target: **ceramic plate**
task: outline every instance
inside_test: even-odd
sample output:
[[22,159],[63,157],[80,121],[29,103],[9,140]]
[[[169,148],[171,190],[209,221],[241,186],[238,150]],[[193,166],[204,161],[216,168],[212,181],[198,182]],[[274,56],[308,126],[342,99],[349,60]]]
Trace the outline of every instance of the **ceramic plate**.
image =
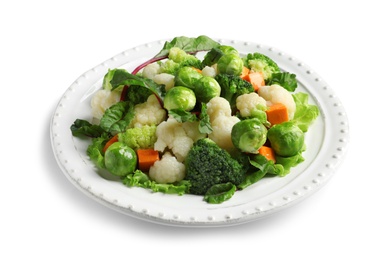
[[256,43],[230,40],[217,40],[222,44],[234,46],[241,54],[257,52],[263,53],[275,61],[281,69],[296,74],[299,86],[295,92],[304,92],[310,95],[309,103],[318,105],[321,114],[306,134],[305,141],[308,149],[304,152],[305,161],[296,167],[286,176],[281,178],[277,177],[263,179],[257,183],[241,191],[236,192],[231,199],[221,204],[215,205],[205,203],[202,196],[188,195],[179,196],[160,193],[154,193],[146,189],[134,187],[130,188],[125,186],[119,181],[101,174],[85,153],[90,141],[72,137],[70,127],[76,118],[91,120],[90,100],[94,93],[101,88],[103,77],[109,68],[123,68],[131,71],[138,65],[152,57],[162,49],[165,40],[148,43],[125,51],[102,63],[81,75],[66,91],[61,98],[53,114],[50,127],[52,145],[55,156],[59,166],[70,182],[85,194],[94,200],[110,208],[139,219],[170,225],[197,227],[208,227],[234,225],[260,219],[268,215],[291,206],[312,194],[319,189],[331,178],[345,154],[348,142],[348,121],[344,108],[334,92],[323,79],[305,64],[294,57],[274,48]]

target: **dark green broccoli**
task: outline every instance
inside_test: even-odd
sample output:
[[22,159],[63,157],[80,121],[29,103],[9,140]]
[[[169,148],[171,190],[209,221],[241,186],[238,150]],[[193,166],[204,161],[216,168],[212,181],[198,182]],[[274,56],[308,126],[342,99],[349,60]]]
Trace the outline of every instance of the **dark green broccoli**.
[[224,74],[220,74],[216,75],[215,79],[219,84],[221,88],[221,92],[220,96],[224,98],[229,102],[232,109],[234,111],[236,107],[236,98],[241,95],[249,93],[254,92],[254,89],[252,84],[245,80],[244,80],[239,76]]
[[265,55],[260,53],[249,53],[244,59],[243,57],[244,65],[245,66],[253,71],[261,72],[263,76],[265,81],[266,81],[272,77],[272,74],[280,72],[280,68],[278,66],[272,59]]
[[245,170],[242,164],[241,164],[236,160],[226,151],[218,146],[215,142],[208,138],[204,138],[195,142],[188,155],[185,161],[186,169],[186,175],[185,179],[189,181],[191,185],[190,188],[190,193],[198,195],[204,195],[211,186],[218,184],[227,183],[229,182],[235,185],[239,185],[244,179]]

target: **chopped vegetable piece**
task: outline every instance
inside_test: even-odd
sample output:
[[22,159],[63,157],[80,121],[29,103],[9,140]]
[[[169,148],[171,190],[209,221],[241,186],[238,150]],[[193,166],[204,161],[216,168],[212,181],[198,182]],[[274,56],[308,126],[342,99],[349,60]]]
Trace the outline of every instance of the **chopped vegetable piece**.
[[242,78],[246,77],[250,72],[250,69],[249,68],[244,66],[242,72],[240,76]]
[[259,154],[264,156],[267,160],[270,160],[273,161],[275,164],[276,160],[275,154],[272,148],[271,147],[263,146],[259,148]]
[[105,152],[108,148],[109,146],[116,142],[118,142],[118,134],[114,135],[111,139],[109,139],[103,148],[103,152]]
[[289,120],[288,112],[287,108],[284,104],[280,103],[276,103],[272,105],[266,110],[267,117],[267,121],[271,123],[271,125],[279,124],[285,122]]
[[247,76],[241,77],[245,80],[249,82],[253,85],[254,91],[257,91],[261,86],[265,86],[265,82],[263,76],[260,72],[251,72],[246,75]]
[[150,168],[154,163],[160,159],[158,151],[151,149],[139,149],[135,152],[137,153],[138,161],[138,167],[141,171],[148,172]]

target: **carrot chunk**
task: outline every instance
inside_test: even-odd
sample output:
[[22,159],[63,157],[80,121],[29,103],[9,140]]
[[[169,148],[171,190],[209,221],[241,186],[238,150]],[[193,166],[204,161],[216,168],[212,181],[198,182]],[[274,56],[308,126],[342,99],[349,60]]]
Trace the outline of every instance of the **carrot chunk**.
[[265,146],[261,146],[259,149],[259,154],[260,154],[267,158],[267,160],[272,160],[275,164],[276,160],[275,154],[272,148]]
[[265,86],[265,82],[263,76],[260,72],[251,72],[246,75],[247,76],[241,77],[245,80],[251,83],[252,84],[255,91],[259,91],[258,90],[261,86]]
[[286,107],[284,104],[278,103],[276,103],[272,105],[266,110],[267,118],[267,119],[271,124],[272,125],[279,124],[285,122],[289,120],[288,116],[288,112]]
[[246,77],[250,72],[250,69],[244,66],[242,72],[240,76],[242,78]]
[[147,172],[154,163],[160,159],[159,156],[159,152],[155,150],[151,149],[139,149],[135,152],[137,152],[138,162],[138,168],[142,171]]
[[108,148],[109,146],[116,142],[118,142],[118,135],[114,135],[111,139],[109,139],[103,148],[103,152],[105,152]]

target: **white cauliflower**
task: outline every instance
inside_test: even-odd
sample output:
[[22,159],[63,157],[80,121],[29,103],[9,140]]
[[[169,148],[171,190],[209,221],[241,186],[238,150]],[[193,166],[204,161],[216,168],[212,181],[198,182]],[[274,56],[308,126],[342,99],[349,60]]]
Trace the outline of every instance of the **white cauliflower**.
[[267,106],[266,101],[265,99],[254,92],[250,93],[241,95],[237,97],[236,102],[236,106],[240,113],[243,117],[250,117],[253,110],[265,110],[266,106]]
[[238,117],[234,116],[219,116],[212,121],[211,124],[213,130],[212,133],[210,133],[208,137],[212,140],[219,146],[229,152],[231,152],[235,150],[235,148],[232,142],[231,138],[231,134],[233,126],[241,120]]
[[135,116],[131,122],[129,127],[141,127],[144,125],[157,125],[164,121],[166,117],[166,110],[162,108],[156,96],[154,95],[150,95],[147,100],[146,102],[142,103],[136,105],[134,109],[135,111]]
[[149,64],[143,68],[142,72],[142,76],[146,78],[154,80],[152,79],[159,73],[160,69],[160,65],[156,62]]
[[179,162],[183,162],[193,145],[194,141],[205,136],[199,133],[197,125],[189,123],[181,123],[177,121],[173,118],[169,116],[168,120],[163,122],[157,126],[156,132],[157,140],[154,145],[154,149],[163,153],[167,147],[171,150],[176,157]]
[[165,85],[165,89],[166,91],[173,87],[175,83],[175,76],[167,73],[162,73],[155,75],[153,78],[153,80],[155,83]]
[[185,165],[177,160],[177,159],[168,152],[166,152],[159,161],[156,161],[149,171],[149,177],[156,182],[161,184],[172,183],[180,181],[184,179],[185,175]]
[[240,121],[236,116],[231,116],[231,108],[229,103],[226,99],[219,97],[215,97],[210,100],[207,104],[207,114],[209,115],[210,119],[211,126],[213,131],[207,136],[222,148],[230,152],[234,151],[235,149],[231,139],[231,132],[233,127],[236,123]]
[[270,86],[265,86],[261,87],[258,91],[258,94],[262,97],[267,101],[267,105],[269,106],[276,103],[281,103],[285,105],[288,111],[289,119],[289,120],[293,119],[296,108],[296,105],[293,98],[291,93],[289,92],[284,88],[278,85],[272,85]]
[[213,97],[207,104],[207,114],[209,115],[211,123],[215,118],[216,118],[220,116],[231,116],[232,111],[229,103],[227,100],[221,97]]
[[207,137],[207,134],[200,133],[199,130],[199,122],[197,121],[193,121],[195,122],[184,122],[182,125],[182,126],[186,133],[194,142],[198,140],[199,139]]
[[214,67],[206,66],[202,69],[202,75],[204,76],[215,77],[217,73],[216,74],[216,69]]
[[99,120],[101,119],[106,109],[118,102],[119,102],[121,93],[119,92],[121,91],[113,91],[101,89],[102,90],[97,91],[91,100],[92,113],[93,117]]

